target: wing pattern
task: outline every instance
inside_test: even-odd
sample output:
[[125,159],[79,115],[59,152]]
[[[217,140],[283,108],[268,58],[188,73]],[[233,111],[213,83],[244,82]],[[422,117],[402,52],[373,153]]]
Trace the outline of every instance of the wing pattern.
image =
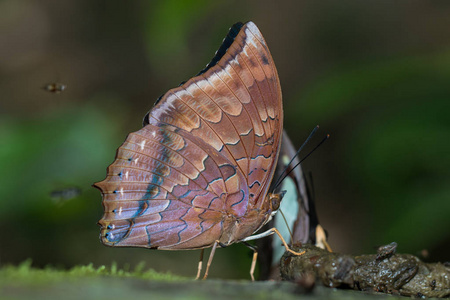
[[[129,135],[124,143],[118,150],[115,161],[108,169],[106,180],[95,184],[103,193],[104,216],[100,221],[102,243],[112,246],[132,246],[165,249],[192,249],[208,247],[218,240],[235,242],[246,237],[235,232],[234,225],[245,220],[251,210],[264,215],[267,209],[264,203],[278,156],[282,127],[282,112],[281,91],[276,69],[264,39],[256,26],[251,22],[244,24],[238,24],[233,27],[211,63],[198,75],[180,86],[167,92],[147,115],[142,129]],[[263,224],[265,217],[250,226],[250,234]]]

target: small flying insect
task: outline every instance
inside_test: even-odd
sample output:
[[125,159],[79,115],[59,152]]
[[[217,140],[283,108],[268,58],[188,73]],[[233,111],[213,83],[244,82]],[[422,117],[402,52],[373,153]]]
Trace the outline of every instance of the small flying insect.
[[67,87],[67,85],[60,83],[56,83],[50,83],[44,86],[43,89],[46,91],[53,93],[58,94],[64,91]]
[[68,188],[57,190],[52,191],[50,194],[51,199],[56,203],[54,204],[60,204],[64,203],[81,195],[81,189],[77,187],[68,187]]

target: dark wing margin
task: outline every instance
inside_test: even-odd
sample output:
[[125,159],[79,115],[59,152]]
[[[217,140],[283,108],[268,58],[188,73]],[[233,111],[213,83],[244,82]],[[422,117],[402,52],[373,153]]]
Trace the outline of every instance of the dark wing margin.
[[212,67],[216,65],[225,54],[234,41],[244,24],[242,22],[238,22],[231,27],[227,35],[224,39],[221,46],[220,47],[216,52],[210,63],[202,70],[195,76],[197,76],[201,75],[207,71]]
[[[225,54],[234,41],[244,24],[242,22],[238,22],[230,28],[228,33],[222,42],[221,46],[216,52],[210,63],[208,63],[206,67],[199,72],[196,76],[203,74],[211,68],[216,65]],[[143,126],[149,125],[149,117],[150,111],[143,117]],[[154,106],[158,104],[165,94],[163,94],[159,97],[158,97],[154,104]],[[186,82],[182,82],[180,85],[184,84]]]

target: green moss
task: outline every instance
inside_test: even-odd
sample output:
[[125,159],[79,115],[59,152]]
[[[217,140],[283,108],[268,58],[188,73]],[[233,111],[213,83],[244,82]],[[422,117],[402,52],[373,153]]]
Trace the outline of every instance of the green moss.
[[103,265],[95,268],[92,263],[87,265],[76,266],[68,270],[64,270],[51,267],[40,269],[32,267],[32,260],[28,259],[17,266],[9,265],[0,269],[0,287],[15,285],[37,285],[90,277],[124,277],[151,280],[164,281],[170,281],[189,280],[189,279],[167,273],[159,273],[151,269],[145,270],[145,262],[139,263],[133,270],[129,270],[129,266],[124,266],[121,270],[114,261],[109,267]]

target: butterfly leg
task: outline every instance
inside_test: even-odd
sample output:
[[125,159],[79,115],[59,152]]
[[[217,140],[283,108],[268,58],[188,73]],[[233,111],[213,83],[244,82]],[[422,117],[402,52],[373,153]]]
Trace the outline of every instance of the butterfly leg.
[[204,249],[201,249],[199,262],[198,265],[198,269],[197,274],[195,280],[198,280],[201,274],[202,267],[203,261],[203,259]]
[[220,243],[218,240],[216,240],[212,248],[207,264],[206,270],[204,275],[203,280],[207,278],[209,270],[211,264],[217,247]]
[[250,271],[251,280],[254,281],[255,281],[254,277],[254,273],[256,265],[258,253],[257,251],[257,247],[250,244],[246,242],[243,242],[244,246],[245,245],[253,251],[253,257],[251,266]]
[[279,236],[280,239],[287,251],[295,255],[300,256],[298,255],[302,255],[307,251],[297,252],[296,252],[290,249],[286,242],[279,231],[275,228],[272,228],[262,233],[250,236],[240,241],[243,242],[258,239],[268,236],[269,236],[275,233]]
[[297,256],[303,255],[306,251],[298,252],[291,250],[284,239],[281,234],[276,228],[269,229],[278,235],[286,250],[287,251]]

